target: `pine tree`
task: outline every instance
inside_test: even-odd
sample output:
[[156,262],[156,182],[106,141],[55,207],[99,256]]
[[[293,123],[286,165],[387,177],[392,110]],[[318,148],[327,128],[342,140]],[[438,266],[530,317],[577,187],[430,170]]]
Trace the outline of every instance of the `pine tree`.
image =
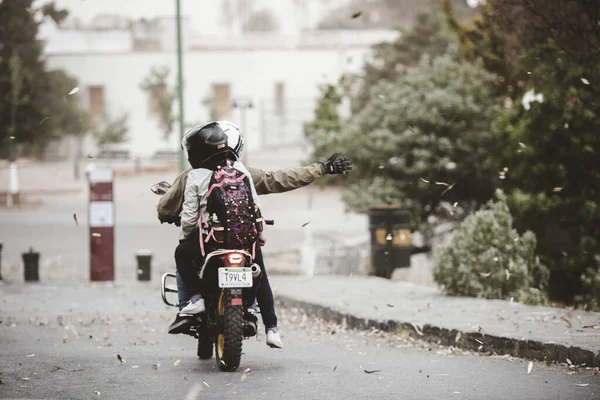
[[[0,3],[0,122],[0,143],[5,144],[12,135],[17,143],[28,145],[23,147],[25,154],[37,154],[52,140],[64,134],[80,134],[88,125],[89,120],[78,104],[76,97],[67,95],[78,83],[61,71],[48,71],[44,60],[42,43],[36,39],[39,23],[34,19],[34,15],[39,12],[59,20],[65,16],[65,12],[56,10],[53,4],[48,4],[41,10],[35,8],[32,0],[5,0]],[[1,146],[1,156],[6,157],[7,146]]]

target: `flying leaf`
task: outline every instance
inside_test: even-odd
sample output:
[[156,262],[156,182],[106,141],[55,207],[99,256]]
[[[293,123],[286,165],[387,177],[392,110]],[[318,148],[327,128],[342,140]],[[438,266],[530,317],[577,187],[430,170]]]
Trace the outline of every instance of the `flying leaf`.
[[36,355],[34,354],[31,354],[27,355],[27,357],[33,357]]
[[68,95],[72,95],[77,93],[79,91],[79,87],[76,87],[72,89],[68,94]]
[[251,370],[250,368],[247,368],[243,371],[242,372],[241,380],[242,382],[245,381],[247,379],[249,374],[250,374]]
[[443,191],[441,195],[443,196],[444,194],[453,188],[456,184],[457,183],[454,183],[452,184]]
[[429,181],[428,181],[422,178],[420,178],[422,181],[429,184],[431,182]]
[[561,187],[555,187],[554,189],[553,187],[553,192],[558,192],[562,191],[563,188]]
[[423,334],[421,330],[419,328],[415,323],[412,323],[412,325],[417,333],[421,336],[423,336]]
[[568,357],[566,360],[569,365],[572,365],[572,363],[570,359]]
[[486,278],[492,275],[491,274],[490,272],[481,272],[478,274],[482,277]]
[[337,363],[334,367],[333,371],[335,372],[338,366]]
[[519,145],[520,147],[525,149],[526,148],[528,147],[522,142],[519,142]]
[[392,308],[395,306],[392,304],[388,304],[390,303],[386,304],[388,307]]
[[589,81],[587,79],[583,78],[581,78],[582,83],[586,84],[584,85],[589,85]]
[[203,384],[208,387],[210,388],[210,385],[204,381],[203,380]]
[[307,222],[305,222],[302,226],[302,228],[306,226],[311,222],[309,221]]
[[99,233],[92,233],[92,237],[101,237],[101,234]]
[[532,370],[533,366],[533,362],[529,362],[528,365],[527,370],[527,374],[530,374]]
[[443,182],[435,182],[436,185],[440,185],[448,187],[449,186],[451,186],[447,183]]
[[366,370],[365,368],[364,372],[368,374],[377,373],[377,372],[381,372],[381,370]]
[[122,363],[126,362],[125,361],[120,355],[121,354],[117,354],[117,359]]
[[175,368],[176,367],[180,364],[180,360],[176,360],[174,363]]
[[358,11],[353,14],[352,15],[352,19],[355,19],[361,16],[362,15],[362,11]]

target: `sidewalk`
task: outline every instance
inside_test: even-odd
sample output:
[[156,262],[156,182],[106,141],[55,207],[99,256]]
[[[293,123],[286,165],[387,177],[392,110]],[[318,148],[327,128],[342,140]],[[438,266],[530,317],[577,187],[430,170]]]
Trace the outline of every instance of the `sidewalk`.
[[331,276],[297,277],[275,276],[270,279],[276,299],[286,307],[297,307],[310,314],[357,329],[377,329],[387,331],[404,331],[414,337],[441,344],[486,352],[547,361],[566,362],[581,365],[600,367],[600,313],[586,312],[547,307],[535,307],[506,301],[451,297],[444,296],[438,289],[401,282],[395,282],[375,277],[345,277]]

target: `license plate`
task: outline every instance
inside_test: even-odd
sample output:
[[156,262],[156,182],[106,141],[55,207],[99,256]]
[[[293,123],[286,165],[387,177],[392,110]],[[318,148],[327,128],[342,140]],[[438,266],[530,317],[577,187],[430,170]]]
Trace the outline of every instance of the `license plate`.
[[251,268],[245,267],[239,267],[229,268],[223,267],[218,269],[219,285],[220,288],[229,288],[252,287],[253,284]]

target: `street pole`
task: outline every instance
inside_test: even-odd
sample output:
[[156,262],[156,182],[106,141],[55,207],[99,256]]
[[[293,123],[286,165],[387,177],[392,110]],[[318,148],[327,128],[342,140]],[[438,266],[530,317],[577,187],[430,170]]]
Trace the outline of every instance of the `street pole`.
[[[179,108],[180,144],[183,140],[184,134],[184,114],[183,91],[183,84],[182,45],[181,22],[181,13],[180,0],[176,0],[177,37],[178,69],[178,86]],[[179,168],[181,172],[185,169],[185,155],[183,150],[180,150]]]

